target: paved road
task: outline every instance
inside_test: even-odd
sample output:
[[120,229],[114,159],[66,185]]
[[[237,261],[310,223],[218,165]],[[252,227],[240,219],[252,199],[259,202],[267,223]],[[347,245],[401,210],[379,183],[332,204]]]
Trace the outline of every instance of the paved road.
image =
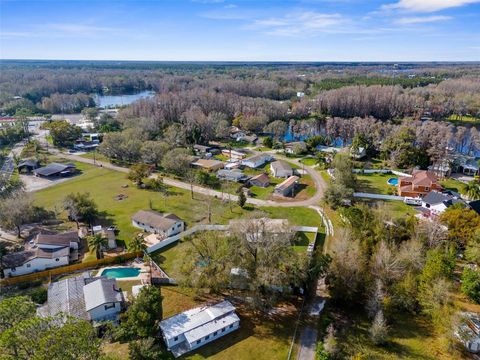
[[316,328],[309,326],[304,328],[300,337],[300,348],[297,357],[298,360],[315,360],[315,355],[316,345],[318,332]]
[[[308,166],[304,166],[304,169],[312,178],[316,187],[316,193],[310,198],[305,200],[295,201],[293,200],[288,202],[284,201],[263,200],[252,198],[247,198],[247,203],[259,206],[290,207],[306,207],[318,204],[322,198],[326,183],[318,172]],[[213,196],[222,199],[235,201],[239,198],[235,195],[225,193],[215,190],[193,185],[193,191],[204,195]],[[190,191],[192,186],[188,183],[173,179],[164,177],[163,180],[165,184]],[[93,165],[94,163],[93,159],[85,158],[77,155],[65,153],[60,153],[61,156],[70,160],[91,164]],[[105,168],[121,172],[128,173],[130,169],[123,167],[96,160],[96,164]],[[303,166],[298,160],[299,159],[288,159],[285,157],[276,154],[277,158],[290,161],[300,166]]]

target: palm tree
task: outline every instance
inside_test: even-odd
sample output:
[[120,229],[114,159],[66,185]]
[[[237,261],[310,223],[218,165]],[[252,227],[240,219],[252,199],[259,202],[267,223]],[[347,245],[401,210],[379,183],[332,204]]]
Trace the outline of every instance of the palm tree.
[[469,199],[472,200],[479,200],[480,198],[480,185],[477,181],[473,180],[472,180],[465,185],[465,192]]
[[144,239],[142,234],[139,234],[133,238],[128,245],[128,250],[131,252],[138,253],[144,251],[146,247],[144,243]]
[[108,240],[100,234],[97,234],[93,235],[87,236],[87,241],[90,251],[95,250],[96,254],[96,258],[99,259],[103,258],[103,248],[107,246],[108,242]]

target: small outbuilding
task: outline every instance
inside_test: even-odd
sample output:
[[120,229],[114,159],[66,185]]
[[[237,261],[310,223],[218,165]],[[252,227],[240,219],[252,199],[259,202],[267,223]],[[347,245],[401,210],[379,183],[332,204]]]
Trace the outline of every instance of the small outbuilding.
[[18,165],[17,168],[19,172],[25,171],[28,173],[32,172],[34,170],[39,168],[39,161],[35,159],[23,159],[25,160],[21,160]]

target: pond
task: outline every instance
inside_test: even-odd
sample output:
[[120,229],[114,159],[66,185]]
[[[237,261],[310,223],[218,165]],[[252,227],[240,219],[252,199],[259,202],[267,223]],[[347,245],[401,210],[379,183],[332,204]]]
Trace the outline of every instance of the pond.
[[140,99],[152,97],[155,93],[152,91],[143,91],[133,94],[111,95],[103,95],[95,94],[94,98],[96,105],[101,108],[110,108],[128,105]]

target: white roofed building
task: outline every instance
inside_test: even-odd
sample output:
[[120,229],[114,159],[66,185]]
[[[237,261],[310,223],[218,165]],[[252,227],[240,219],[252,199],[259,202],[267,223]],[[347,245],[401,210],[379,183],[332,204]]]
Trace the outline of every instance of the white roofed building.
[[173,316],[160,322],[160,327],[163,338],[168,348],[176,358],[188,352],[198,348],[235,330],[240,327],[240,320],[238,316],[235,312],[235,307],[228,301],[222,301],[222,302],[209,306],[198,307]]

